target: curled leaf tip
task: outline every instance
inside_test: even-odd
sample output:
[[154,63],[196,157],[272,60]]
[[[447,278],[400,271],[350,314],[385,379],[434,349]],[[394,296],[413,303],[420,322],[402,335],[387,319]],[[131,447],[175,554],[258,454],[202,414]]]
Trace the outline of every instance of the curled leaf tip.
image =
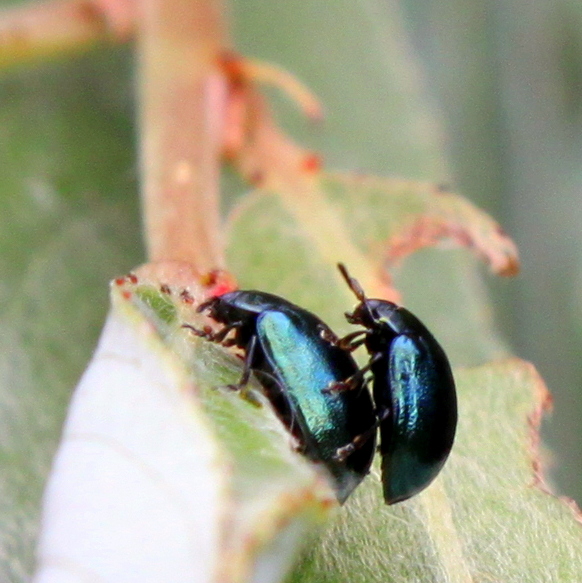
[[461,247],[472,249],[488,263],[493,273],[503,276],[515,276],[519,271],[519,258],[517,248],[514,243],[491,218],[456,195],[442,195],[438,198],[446,196],[454,197],[454,204],[449,205],[449,201],[438,203],[419,215],[411,222],[405,222],[390,238],[387,243],[387,258],[389,262],[396,263],[415,251],[427,247],[436,246],[450,242]]
[[553,409],[553,397],[542,378],[532,363],[519,361],[522,366],[524,374],[530,377],[535,399],[533,411],[528,415],[529,437],[529,452],[533,475],[533,485],[542,492],[557,499],[570,509],[576,521],[582,524],[582,512],[576,501],[569,497],[557,495],[548,481],[546,476],[548,464],[543,453],[542,441],[540,431],[542,420]]
[[476,233],[482,244],[482,250],[486,258],[489,262],[492,270],[495,274],[506,277],[511,277],[517,275],[520,270],[519,254],[516,245],[500,226],[491,219],[489,219],[488,223],[482,233]]

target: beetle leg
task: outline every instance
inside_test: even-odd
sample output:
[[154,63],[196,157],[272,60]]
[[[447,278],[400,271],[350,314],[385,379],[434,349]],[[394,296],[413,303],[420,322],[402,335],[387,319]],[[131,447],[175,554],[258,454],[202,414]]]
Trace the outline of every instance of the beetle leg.
[[332,393],[337,392],[337,393],[355,389],[358,387],[364,376],[369,369],[369,365],[365,365],[367,366],[359,370],[353,375],[349,377],[343,381],[335,381],[331,382],[328,386],[322,389],[322,393]]
[[376,353],[365,366],[361,368],[354,374],[343,381],[336,381],[331,383],[322,390],[324,393],[341,392],[358,388],[359,384],[366,373],[370,371],[373,365],[383,356],[382,353]]
[[206,326],[202,329],[195,328],[194,326],[187,324],[183,324],[181,328],[186,328],[192,331],[196,336],[204,338],[209,341],[228,347],[237,343],[234,339],[226,339],[226,336],[233,330],[242,326],[242,322],[236,322],[225,326],[219,331],[215,332],[208,326]]
[[[256,344],[256,336],[253,336],[251,339],[247,348],[246,354],[243,366],[243,371],[239,382],[236,384],[225,385],[227,389],[238,392],[241,397],[253,405],[260,408],[262,404],[251,391],[246,388],[248,384],[252,370],[251,366],[254,355]],[[225,342],[231,342],[229,340]]]
[[377,416],[375,421],[369,429],[363,433],[357,436],[347,445],[337,449],[333,458],[340,462],[345,461],[348,457],[363,446],[368,440],[374,436],[381,423],[388,417],[390,412],[388,408],[384,408]]
[[239,321],[225,326],[223,329],[216,333],[214,335],[211,341],[218,343],[225,347],[229,347],[237,345],[237,337],[236,333],[232,338],[226,338],[231,331],[239,329],[243,324],[243,323]]
[[367,330],[359,330],[354,332],[353,332],[338,340],[336,344],[339,348],[350,351],[350,352],[354,350],[360,346],[364,343],[366,339],[365,337],[358,340],[354,340],[359,336],[367,334]]
[[211,341],[228,347],[233,345],[231,339],[226,340],[226,338],[231,331],[241,327],[243,322],[235,322],[225,326],[219,331],[211,335],[211,337],[206,337]]
[[[346,345],[343,344],[343,340],[342,338],[338,344],[338,347],[349,352],[353,352],[354,351],[359,347],[363,345],[366,341],[366,338],[363,338],[359,340],[354,342],[353,341]],[[365,334],[365,331],[361,331],[364,332]]]
[[216,297],[211,297],[211,298],[200,304],[195,310],[199,313],[203,312],[214,305],[216,303],[217,299]]
[[200,337],[207,338],[211,335],[213,334],[212,329],[208,326],[206,326],[202,329],[198,329],[193,326],[189,324],[182,324],[181,328],[185,328],[188,329],[197,336]]
[[[249,343],[248,349],[244,358],[243,371],[240,379],[237,384],[233,384],[223,385],[223,387],[231,391],[239,393],[240,397],[248,402],[258,408],[262,407],[261,401],[257,398],[253,392],[247,389],[248,384],[252,370],[251,365],[254,353],[256,342],[256,336],[253,336]],[[236,344],[235,339],[221,340],[221,346],[231,346]]]
[[376,410],[377,424],[378,425],[382,423],[383,421],[387,419],[390,414],[390,410],[388,407],[384,407],[384,408]]
[[365,339],[355,342],[354,339],[363,334],[367,334],[367,330],[362,330],[353,332],[340,339],[329,329],[321,327],[320,332],[320,337],[331,344],[340,348],[351,352],[364,343]]
[[[381,409],[377,409],[375,413],[376,413],[377,419],[376,425],[378,426],[385,420],[389,417],[390,413],[390,409],[386,407]],[[377,444],[377,445],[376,449],[378,453],[382,453],[382,444]]]
[[256,336],[252,336],[247,348],[246,352],[246,356],[244,362],[243,371],[241,377],[239,381],[236,385],[227,385],[228,389],[239,391],[244,389],[248,383],[250,378],[251,370],[251,364],[253,360],[256,344]]
[[372,426],[368,430],[354,438],[350,443],[345,446],[338,448],[333,456],[335,460],[342,462],[368,442],[375,434],[379,426],[380,421],[376,420]]

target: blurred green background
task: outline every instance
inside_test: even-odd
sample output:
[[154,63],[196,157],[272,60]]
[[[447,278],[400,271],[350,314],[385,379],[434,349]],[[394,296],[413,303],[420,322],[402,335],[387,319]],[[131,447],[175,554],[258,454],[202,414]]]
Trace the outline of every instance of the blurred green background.
[[[322,152],[331,168],[446,182],[492,214],[515,239],[523,257],[522,275],[510,281],[483,274],[491,293],[493,315],[517,355],[535,362],[555,396],[555,412],[544,433],[554,453],[554,477],[560,491],[582,501],[582,318],[582,4],[573,1],[509,0],[494,3],[471,0],[406,0],[399,4],[385,0],[235,0],[229,9],[237,47],[249,56],[274,61],[296,73],[321,98],[327,114],[324,126],[311,127],[283,97],[274,95],[279,115],[294,137]],[[91,355],[107,309],[107,281],[145,260],[139,229],[134,90],[135,59],[131,47],[102,46],[87,54],[5,70],[0,78],[0,457],[3,470],[0,484],[1,548],[26,560],[13,566],[13,581],[26,580],[26,561],[30,566],[39,498],[71,392]],[[231,176],[226,182],[231,193],[241,190]],[[454,320],[455,306],[444,308]],[[0,5],[15,5],[15,1],[0,0]]]

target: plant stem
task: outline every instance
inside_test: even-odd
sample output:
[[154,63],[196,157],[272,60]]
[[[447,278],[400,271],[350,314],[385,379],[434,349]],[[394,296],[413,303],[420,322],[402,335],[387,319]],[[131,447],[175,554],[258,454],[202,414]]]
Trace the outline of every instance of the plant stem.
[[223,266],[222,246],[219,237],[219,184],[225,107],[227,96],[226,80],[218,68],[218,60],[225,47],[225,30],[221,19],[221,0],[143,0],[140,6],[141,12],[138,45],[139,63],[140,142],[141,156],[142,197],[146,246],[149,261],[178,260],[190,261],[200,272]]

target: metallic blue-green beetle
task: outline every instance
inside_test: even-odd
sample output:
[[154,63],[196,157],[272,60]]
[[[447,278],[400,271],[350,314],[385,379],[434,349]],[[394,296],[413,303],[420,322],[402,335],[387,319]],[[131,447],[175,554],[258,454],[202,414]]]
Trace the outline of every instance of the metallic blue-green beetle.
[[[338,346],[338,340],[329,327],[313,314],[277,296],[262,292],[240,290],[212,298],[199,306],[198,311],[207,313],[209,317],[225,326],[217,332],[190,328],[198,335],[227,346],[236,346],[245,350],[245,364],[239,388],[246,384],[252,371],[261,383],[265,394],[283,422],[298,441],[302,453],[314,461],[322,463],[333,477],[339,501],[343,502],[367,474],[375,451],[376,418],[371,398],[362,378],[356,379],[353,391],[328,391],[327,388],[357,375],[358,368],[350,353]],[[353,442],[359,445],[340,459],[336,454],[341,447]]]
[[[372,374],[373,394],[380,431],[380,451],[382,458],[382,477],[384,498],[387,504],[403,501],[418,493],[430,484],[442,468],[452,448],[457,424],[457,405],[455,384],[448,358],[439,343],[419,319],[406,309],[386,300],[367,299],[357,281],[350,277],[345,267],[340,264],[339,268],[345,280],[360,302],[352,313],[345,314],[350,323],[363,326],[365,330],[353,333],[339,342],[339,346],[351,350],[364,343],[370,356],[369,364],[360,371],[360,376],[369,369]],[[339,457],[352,450],[353,445],[341,449]]]

